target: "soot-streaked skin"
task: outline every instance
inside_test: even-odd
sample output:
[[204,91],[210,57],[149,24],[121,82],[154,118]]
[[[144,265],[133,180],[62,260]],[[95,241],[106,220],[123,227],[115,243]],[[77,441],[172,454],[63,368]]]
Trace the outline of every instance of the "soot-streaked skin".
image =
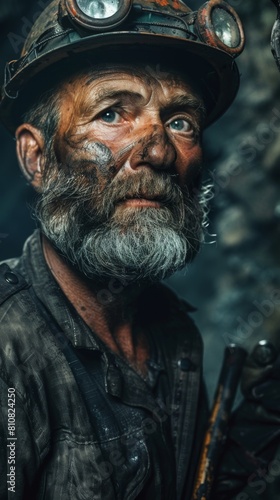
[[[189,190],[189,198],[196,198],[194,189],[198,184],[202,166],[201,134],[203,126],[204,112],[203,101],[192,82],[174,71],[161,73],[157,68],[141,64],[132,68],[131,64],[123,63],[111,67],[104,65],[96,70],[89,69],[66,80],[59,86],[59,122],[53,143],[52,155],[48,157],[42,136],[35,128],[24,123],[17,131],[18,152],[21,163],[28,172],[37,171],[37,179],[33,184],[38,190],[54,186],[60,169],[66,169],[62,172],[67,188],[67,178],[71,176],[73,195],[67,196],[65,200],[57,198],[52,202],[57,203],[56,211],[52,208],[53,217],[62,210],[61,202],[71,210],[71,204],[76,202],[76,191],[93,201],[97,199],[96,207],[106,199],[106,188],[111,187],[112,213],[105,213],[105,223],[114,216],[114,221],[123,229],[122,222],[131,220],[128,215],[142,208],[160,210],[165,206],[152,190],[156,180],[167,178],[162,173],[169,174],[178,186]],[[109,286],[105,280],[101,283],[86,278],[61,255],[50,241],[44,238],[43,243],[45,258],[55,278],[69,300],[90,328],[114,351],[125,357],[141,374],[146,374],[148,354],[145,331],[139,333],[137,346],[133,334],[133,320],[139,297],[147,283],[131,281],[112,303],[104,305],[98,301],[98,291]],[[79,224],[91,224],[93,215],[85,209],[86,204],[80,203],[81,215],[86,218]],[[133,188],[131,196],[128,191],[135,178],[142,191]],[[142,181],[153,178],[152,189]],[[183,196],[177,205],[183,204]],[[147,186],[144,192],[141,186]]]
[[69,175],[82,176],[89,181],[97,178],[100,191],[117,175],[133,175],[136,169],[151,168],[165,171],[176,177],[178,184],[183,186],[199,175],[202,163],[201,136],[203,117],[203,102],[186,79],[178,75],[170,81],[166,72],[164,78],[156,77],[147,69],[143,68],[138,76],[131,74],[130,67],[125,71],[122,63],[120,71],[117,66],[111,71],[101,71],[90,79],[86,76],[77,77],[64,84],[61,91],[60,123],[55,143],[56,154],[60,163],[70,169]]
[[[109,172],[113,169],[114,171],[114,164],[115,160],[111,150],[104,144],[100,142],[94,142],[88,143],[81,140],[81,144],[72,140],[66,136],[64,140],[69,147],[71,153],[66,155],[63,164],[69,169],[69,175],[74,173],[81,175],[90,180],[95,180],[97,176],[97,171],[102,177],[107,177]],[[83,153],[90,156],[93,159],[80,159]]]

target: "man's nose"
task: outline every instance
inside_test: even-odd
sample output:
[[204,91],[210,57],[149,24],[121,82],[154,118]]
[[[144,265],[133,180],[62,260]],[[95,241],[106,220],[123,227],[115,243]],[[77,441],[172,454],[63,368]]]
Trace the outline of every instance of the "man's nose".
[[173,145],[170,141],[163,127],[159,127],[152,132],[148,133],[148,130],[145,131],[145,136],[141,138],[133,149],[130,159],[130,165],[132,169],[136,169],[141,166],[148,166],[152,168],[166,170],[172,167],[176,160],[176,151]]

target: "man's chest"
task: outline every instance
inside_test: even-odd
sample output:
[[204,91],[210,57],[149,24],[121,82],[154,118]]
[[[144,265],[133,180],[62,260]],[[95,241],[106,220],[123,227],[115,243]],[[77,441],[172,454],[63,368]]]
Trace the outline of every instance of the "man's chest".
[[[53,379],[52,399],[48,404],[49,419],[48,424],[50,441],[39,480],[40,488],[44,490],[37,498],[81,499],[85,498],[104,499],[133,499],[145,492],[145,499],[160,498],[173,499],[176,495],[176,474],[174,445],[171,434],[170,417],[170,409],[164,407],[164,399],[168,399],[167,385],[163,383],[160,393],[153,394],[137,374],[116,365],[113,356],[105,374],[101,357],[97,353],[87,352],[78,354],[87,370],[91,371],[91,388],[86,396],[91,407],[90,415],[83,400],[86,395],[80,393],[70,379],[62,386]],[[127,372],[125,378],[122,368]]]

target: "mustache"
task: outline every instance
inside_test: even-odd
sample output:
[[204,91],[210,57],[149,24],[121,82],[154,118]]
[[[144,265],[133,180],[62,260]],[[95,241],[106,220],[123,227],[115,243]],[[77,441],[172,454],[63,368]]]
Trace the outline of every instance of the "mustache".
[[143,198],[157,200],[168,207],[183,200],[183,191],[171,178],[170,174],[164,173],[156,173],[148,170],[145,172],[140,172],[128,175],[116,176],[114,180],[107,186],[102,191],[99,195],[99,202],[103,204],[105,203],[107,207],[106,212],[111,211],[115,208],[117,204],[128,199],[135,198]]
[[170,206],[182,202],[184,197],[189,196],[189,189],[180,187],[174,179],[178,176],[163,172],[157,172],[150,170],[136,172],[132,174],[118,174],[109,182],[107,182],[105,186],[101,187],[97,179],[93,179],[89,180],[80,175],[79,172],[70,174],[62,167],[56,169],[55,175],[46,178],[42,189],[41,196],[47,201],[55,198],[65,204],[70,204],[70,202],[80,202],[96,209],[99,205],[108,216],[116,207],[116,205],[122,201],[132,198],[141,198],[154,199],[160,201],[163,205]]

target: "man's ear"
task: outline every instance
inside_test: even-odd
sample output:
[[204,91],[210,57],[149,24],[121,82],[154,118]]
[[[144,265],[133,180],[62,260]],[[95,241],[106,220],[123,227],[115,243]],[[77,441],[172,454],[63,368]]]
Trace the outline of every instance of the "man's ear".
[[19,126],[16,131],[17,151],[18,160],[21,168],[26,178],[33,186],[36,190],[40,190],[42,178],[43,161],[43,157],[42,153],[44,148],[44,140],[41,132],[36,128],[29,124],[26,123]]

